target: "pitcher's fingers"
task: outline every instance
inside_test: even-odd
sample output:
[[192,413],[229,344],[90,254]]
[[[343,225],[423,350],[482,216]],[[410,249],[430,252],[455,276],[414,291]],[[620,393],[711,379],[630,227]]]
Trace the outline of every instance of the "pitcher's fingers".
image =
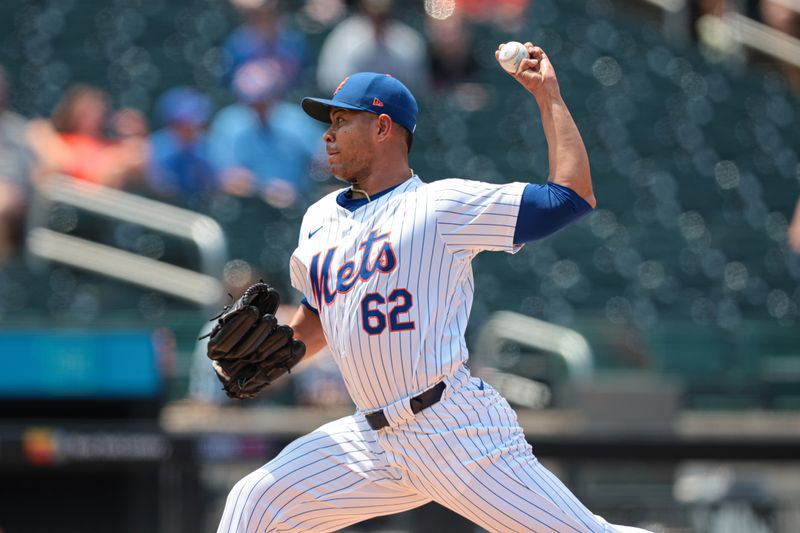
[[541,54],[539,58],[542,68],[546,68],[551,65],[551,63],[548,56],[547,55],[544,51],[541,51]]
[[528,70],[538,71],[540,63],[537,59],[523,59],[520,63],[517,72],[522,72]]
[[529,41],[525,43],[524,44],[524,45],[532,57],[536,56],[540,56],[543,52],[542,48],[536,45]]

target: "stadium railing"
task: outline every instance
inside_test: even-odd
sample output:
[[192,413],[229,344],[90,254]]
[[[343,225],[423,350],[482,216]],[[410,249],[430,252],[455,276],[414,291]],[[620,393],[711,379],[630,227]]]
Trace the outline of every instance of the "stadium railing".
[[[33,258],[67,265],[131,283],[190,301],[204,307],[212,307],[218,304],[224,291],[220,280],[228,254],[226,238],[220,226],[210,217],[129,193],[59,175],[49,177],[35,190],[28,219],[26,252]],[[141,255],[84,237],[72,235],[48,227],[49,214],[55,205],[69,206],[74,209],[98,215],[112,222],[133,224],[192,243],[199,257],[198,271]]]

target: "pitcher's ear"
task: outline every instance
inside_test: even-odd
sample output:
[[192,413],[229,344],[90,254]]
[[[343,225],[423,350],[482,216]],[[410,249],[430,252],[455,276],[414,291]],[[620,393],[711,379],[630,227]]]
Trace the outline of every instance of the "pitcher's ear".
[[391,118],[386,114],[380,114],[377,119],[380,137],[388,136],[392,130],[393,126],[393,122]]

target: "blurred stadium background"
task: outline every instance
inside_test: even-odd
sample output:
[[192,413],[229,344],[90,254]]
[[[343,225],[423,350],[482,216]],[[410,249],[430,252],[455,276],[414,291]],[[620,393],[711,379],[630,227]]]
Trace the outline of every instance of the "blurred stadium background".
[[[302,95],[329,93],[349,68],[388,69],[414,88],[422,108],[411,163],[422,178],[467,177],[496,182],[546,179],[546,146],[532,99],[494,63],[493,51],[501,41],[530,39],[549,51],[564,94],[588,146],[599,207],[576,225],[513,256],[484,254],[475,261],[476,294],[468,337],[475,367],[519,406],[520,420],[538,456],[559,474],[592,510],[613,522],[647,527],[658,532],[800,532],[800,221],[794,213],[800,194],[800,4],[793,0],[450,0],[345,2],[341,0],[6,0],[0,11],[0,213],[0,532],[213,532],[227,491],[240,476],[267,461],[289,440],[351,409],[329,359],[297,373],[259,400],[241,406],[221,398],[196,338],[219,303],[260,276],[278,286],[291,305],[299,298],[288,285],[287,265],[305,205],[336,185],[319,164],[318,130],[293,108]],[[354,526],[351,531],[474,531],[472,525],[434,505]]]

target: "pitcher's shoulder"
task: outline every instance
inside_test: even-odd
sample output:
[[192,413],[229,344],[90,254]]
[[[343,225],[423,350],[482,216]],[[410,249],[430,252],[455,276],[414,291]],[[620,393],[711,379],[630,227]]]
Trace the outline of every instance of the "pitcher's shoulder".
[[448,177],[450,178],[443,178],[428,182],[423,182],[422,185],[428,192],[436,192],[449,189],[461,189],[465,187],[475,186],[480,183],[479,181],[462,178]]
[[312,204],[307,208],[303,218],[305,220],[310,219],[314,219],[328,215],[336,211],[337,205],[336,199],[338,195],[348,189],[344,188],[340,188],[332,191],[321,198]]

